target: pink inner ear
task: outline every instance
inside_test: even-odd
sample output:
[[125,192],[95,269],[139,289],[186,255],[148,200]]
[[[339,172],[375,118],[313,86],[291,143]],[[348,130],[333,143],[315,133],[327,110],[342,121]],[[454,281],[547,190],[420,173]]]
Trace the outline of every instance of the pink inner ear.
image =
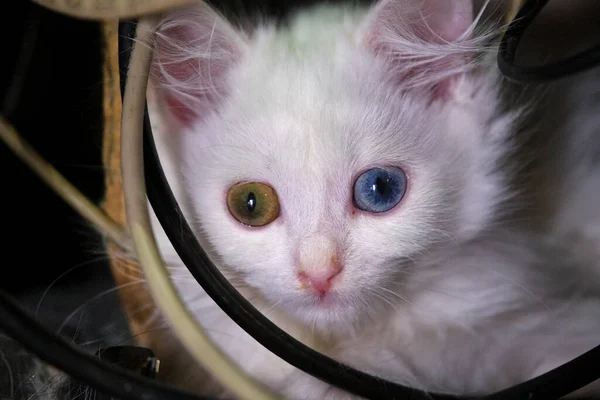
[[166,30],[162,32],[169,41],[164,40],[159,37],[156,42],[156,48],[155,67],[157,74],[165,84],[162,86],[158,84],[158,89],[163,98],[165,104],[178,122],[188,126],[197,118],[199,117],[197,109],[184,101],[182,95],[187,94],[193,95],[194,92],[193,87],[181,88],[182,93],[167,85],[167,81],[184,82],[193,78],[196,73],[197,69],[193,64],[195,60],[191,59],[176,62],[177,54],[170,54],[176,50],[169,48],[169,43],[189,43],[192,39],[190,32],[186,32],[184,27],[179,29],[175,28]]
[[446,42],[455,42],[466,32],[473,20],[473,8],[471,0],[424,0],[421,11],[424,21],[420,19],[419,24],[425,24],[423,32],[430,35],[430,41],[435,41],[441,39]]
[[220,101],[226,94],[226,74],[238,55],[235,36],[232,29],[203,3],[179,12],[166,18],[158,27],[155,42],[155,52],[152,68],[152,77],[157,93],[178,123],[188,126],[201,119],[217,107]]
[[452,85],[456,76],[445,72],[459,70],[468,60],[464,51],[448,51],[469,28],[473,20],[472,0],[383,0],[376,8],[368,30],[367,42],[372,51],[387,58],[389,62],[391,72],[399,85],[407,87],[423,86],[428,87],[433,98],[448,98],[452,93]]

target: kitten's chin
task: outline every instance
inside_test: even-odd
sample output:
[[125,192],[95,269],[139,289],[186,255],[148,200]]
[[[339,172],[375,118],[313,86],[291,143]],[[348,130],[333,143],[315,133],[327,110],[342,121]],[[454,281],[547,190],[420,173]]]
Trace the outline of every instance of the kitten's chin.
[[332,326],[337,326],[349,324],[351,325],[357,317],[358,311],[353,303],[344,298],[345,297],[337,293],[331,293],[325,296],[320,296],[311,293],[299,298],[295,298],[285,306],[285,311],[297,320],[299,320],[308,326],[319,328],[329,328]]

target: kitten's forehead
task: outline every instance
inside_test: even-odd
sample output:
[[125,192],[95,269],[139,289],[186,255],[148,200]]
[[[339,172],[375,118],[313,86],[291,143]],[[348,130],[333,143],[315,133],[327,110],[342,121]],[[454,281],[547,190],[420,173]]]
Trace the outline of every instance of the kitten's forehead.
[[[424,119],[423,114],[416,106],[399,94],[387,93],[380,82],[372,83],[368,72],[361,76],[345,69],[329,70],[314,68],[299,68],[295,71],[271,70],[271,78],[261,86],[257,81],[255,88],[240,86],[238,99],[231,99],[232,112],[230,121],[235,121],[235,131],[225,140],[244,145],[250,151],[263,158],[266,164],[279,169],[289,169],[308,173],[313,171],[319,176],[331,176],[341,169],[346,173],[355,173],[376,163],[381,164],[401,164],[422,159],[426,152],[432,150],[429,141],[434,124]],[[349,74],[356,75],[352,80],[347,78]]]
[[367,13],[366,9],[323,6],[298,14],[289,26],[276,30],[261,29],[251,39],[244,58],[231,72],[229,82],[231,90],[223,118],[231,123],[230,132],[219,139],[244,148],[261,159],[260,164],[274,169],[306,174],[314,173],[317,179],[338,179],[338,170],[353,173],[376,162],[396,164],[418,155],[427,139],[421,111],[403,97],[386,78],[387,66],[366,48],[357,29]]
[[290,160],[318,160],[321,156],[326,162],[333,163],[353,159],[358,162],[376,157],[386,157],[393,154],[401,158],[404,152],[417,153],[426,138],[424,131],[428,122],[420,108],[387,83],[383,71],[376,60],[359,48],[353,48],[337,56],[324,56],[314,59],[292,58],[279,62],[254,61],[243,64],[233,72],[231,82],[232,91],[224,118],[237,125],[241,136],[230,140],[247,142],[251,148],[257,145],[274,153],[293,149]]

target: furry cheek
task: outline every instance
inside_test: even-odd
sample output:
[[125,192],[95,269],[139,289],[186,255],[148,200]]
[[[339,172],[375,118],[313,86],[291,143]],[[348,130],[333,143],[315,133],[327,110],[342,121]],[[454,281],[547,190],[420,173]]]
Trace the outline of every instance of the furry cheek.
[[216,213],[208,211],[199,213],[203,224],[212,227],[206,235],[220,261],[219,267],[229,274],[241,277],[246,284],[258,289],[267,297],[277,301],[279,294],[275,294],[282,288],[291,288],[293,281],[293,265],[291,253],[285,239],[286,235],[283,226],[269,226],[257,229],[245,226],[222,212]]

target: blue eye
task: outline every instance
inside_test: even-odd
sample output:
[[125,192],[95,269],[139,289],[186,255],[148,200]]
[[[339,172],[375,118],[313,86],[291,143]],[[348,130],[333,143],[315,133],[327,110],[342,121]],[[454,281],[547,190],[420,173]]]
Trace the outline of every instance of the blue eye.
[[354,202],[356,207],[364,211],[375,213],[381,213],[389,210],[395,207],[402,199],[406,191],[406,175],[401,169],[389,167],[387,168],[374,168],[366,171],[357,178],[354,187]]

